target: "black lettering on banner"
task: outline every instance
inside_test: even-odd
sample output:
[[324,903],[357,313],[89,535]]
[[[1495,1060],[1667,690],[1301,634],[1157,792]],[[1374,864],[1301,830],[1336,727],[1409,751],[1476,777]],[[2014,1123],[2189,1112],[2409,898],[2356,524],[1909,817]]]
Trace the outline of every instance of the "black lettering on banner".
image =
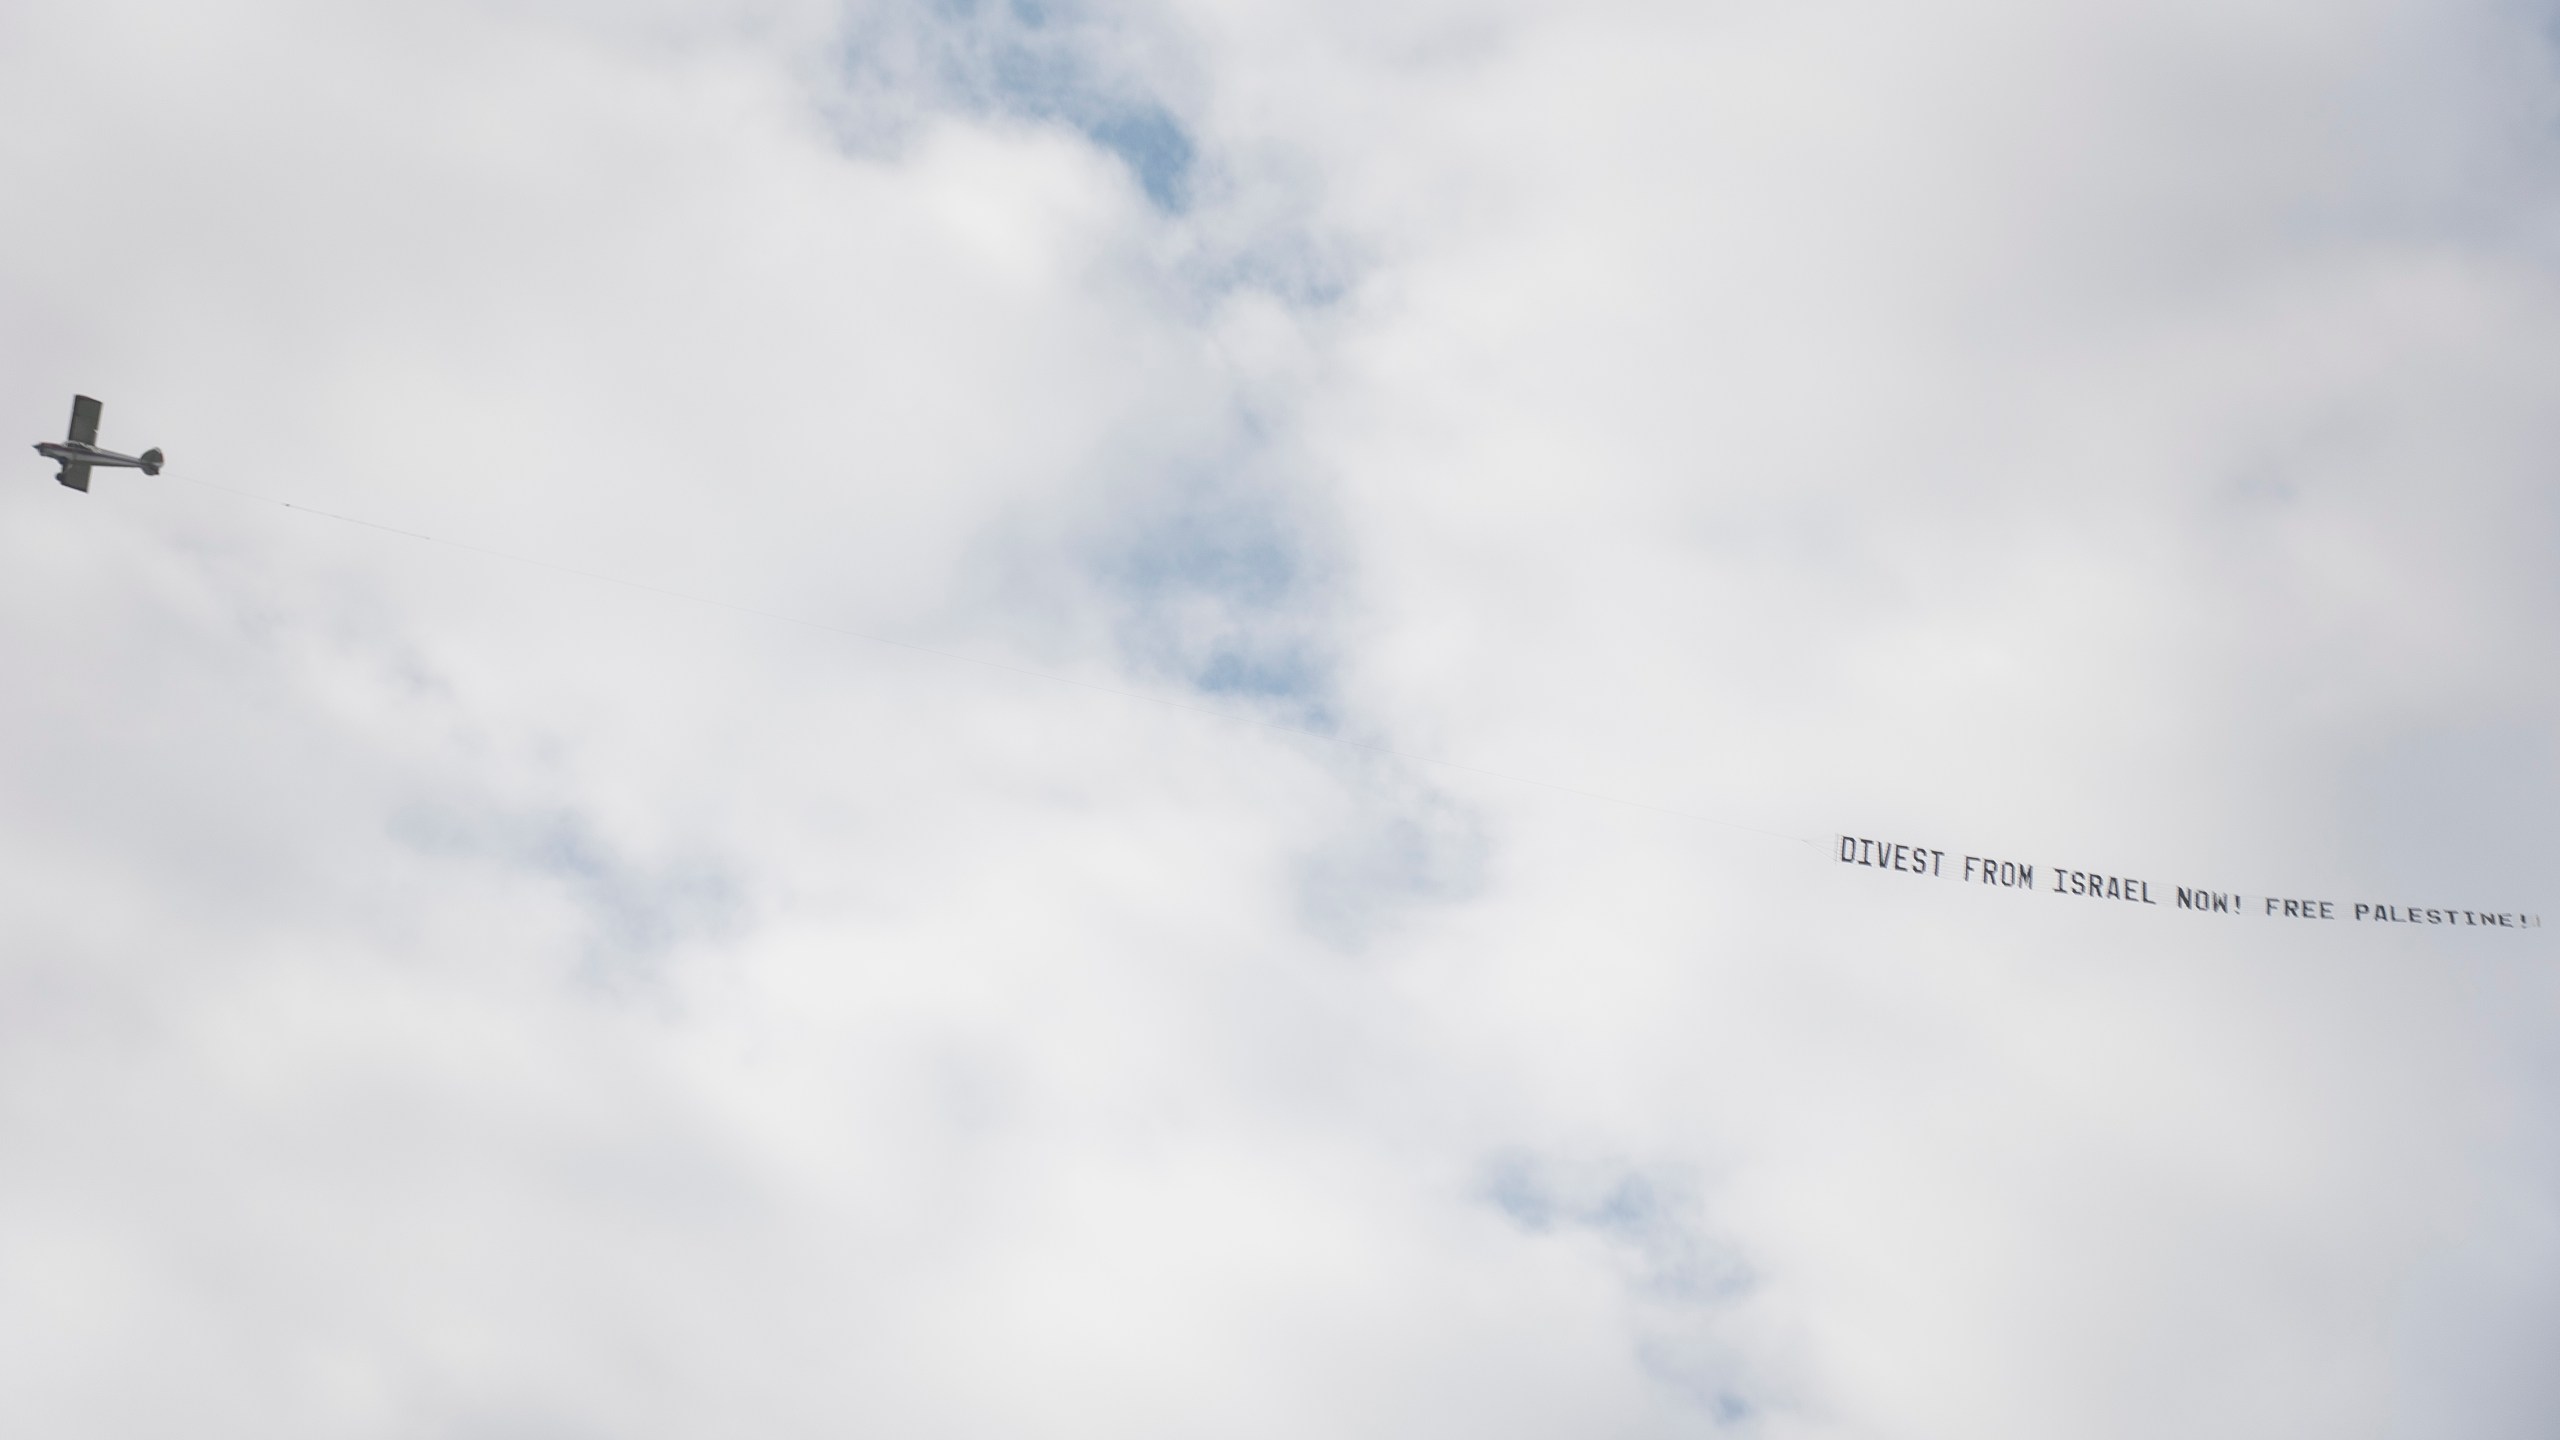
[[[2527,929],[2545,927],[2545,917],[2527,912],[2496,912],[2360,901],[2348,906],[2352,920],[2363,922]],[[1927,846],[1840,834],[1836,854],[1838,862],[1926,877],[1944,878],[1946,851]],[[2052,893],[2151,905],[2158,904],[2146,879],[2055,867],[2049,867]],[[2031,891],[2039,888],[2038,866],[1962,852],[1957,875],[1964,882]],[[2237,916],[2246,912],[2246,895],[2179,885],[2173,889],[2173,903],[2179,910]],[[2325,921],[2339,918],[2340,901],[2260,896],[2261,912],[2266,917]]]
[[[2078,895],[2092,898],[2115,899],[2132,903],[2157,904],[2149,894],[2147,881],[2138,879],[2058,868],[2054,870],[2054,893]],[[2031,882],[2032,868],[2028,866],[2028,874]]]
[[1963,857],[1962,879],[2007,888],[2034,888],[2034,866],[1967,855]]
[[1841,863],[1894,870],[1903,873],[1927,876],[1941,876],[1944,851],[1918,845],[1843,835],[1838,837],[1837,859]]
[[[2401,906],[2387,903],[2359,902],[2352,906],[2352,919],[2376,923],[2422,925],[2456,925],[2468,927],[2517,928],[2536,928],[2542,923],[2539,917],[2523,912],[2488,912],[2436,907]],[[2319,902],[2325,911],[2329,902]]]

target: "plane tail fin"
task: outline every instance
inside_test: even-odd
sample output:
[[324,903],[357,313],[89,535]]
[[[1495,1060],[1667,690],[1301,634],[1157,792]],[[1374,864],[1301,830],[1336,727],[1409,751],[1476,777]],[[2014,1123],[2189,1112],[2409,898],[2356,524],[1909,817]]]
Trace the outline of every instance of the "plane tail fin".
[[139,458],[141,471],[147,475],[158,475],[165,460],[161,449],[154,447],[143,452]]

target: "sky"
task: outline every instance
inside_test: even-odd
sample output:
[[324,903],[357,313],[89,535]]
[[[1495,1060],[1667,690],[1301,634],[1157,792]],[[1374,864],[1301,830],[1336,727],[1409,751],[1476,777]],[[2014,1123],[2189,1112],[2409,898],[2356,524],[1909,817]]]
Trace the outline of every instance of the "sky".
[[[11,0],[0,12],[0,418],[26,443],[58,437],[72,392],[104,400],[104,445],[170,456],[71,493],[20,451],[0,512],[0,1431],[94,1437],[1306,1437],[2547,1437],[2560,1410],[2560,953],[2549,930],[2352,920],[2351,906],[2560,912],[2560,13],[2538,0],[1539,3],[1535,0],[451,0]],[[2037,866],[2032,890],[1841,863],[1843,835]],[[2052,893],[2073,871],[2147,883],[2153,903]],[[2241,895],[2236,915],[2180,910],[2177,887]]]

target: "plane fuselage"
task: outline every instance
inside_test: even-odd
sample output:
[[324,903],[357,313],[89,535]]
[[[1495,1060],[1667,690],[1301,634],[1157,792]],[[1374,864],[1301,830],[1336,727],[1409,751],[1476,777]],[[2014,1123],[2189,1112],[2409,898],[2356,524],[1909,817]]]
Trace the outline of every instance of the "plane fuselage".
[[109,451],[85,444],[56,442],[39,442],[33,447],[42,455],[62,463],[91,466],[145,468],[145,462],[140,458]]

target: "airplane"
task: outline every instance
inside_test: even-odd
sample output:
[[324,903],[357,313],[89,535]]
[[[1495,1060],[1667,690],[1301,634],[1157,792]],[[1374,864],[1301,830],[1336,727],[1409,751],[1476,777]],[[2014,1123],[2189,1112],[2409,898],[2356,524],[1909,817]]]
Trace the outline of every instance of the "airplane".
[[158,475],[164,460],[163,451],[153,447],[137,457],[100,449],[95,443],[102,411],[101,402],[90,397],[75,394],[67,443],[39,442],[34,448],[41,454],[60,463],[59,484],[86,493],[92,467],[137,468],[147,475]]

